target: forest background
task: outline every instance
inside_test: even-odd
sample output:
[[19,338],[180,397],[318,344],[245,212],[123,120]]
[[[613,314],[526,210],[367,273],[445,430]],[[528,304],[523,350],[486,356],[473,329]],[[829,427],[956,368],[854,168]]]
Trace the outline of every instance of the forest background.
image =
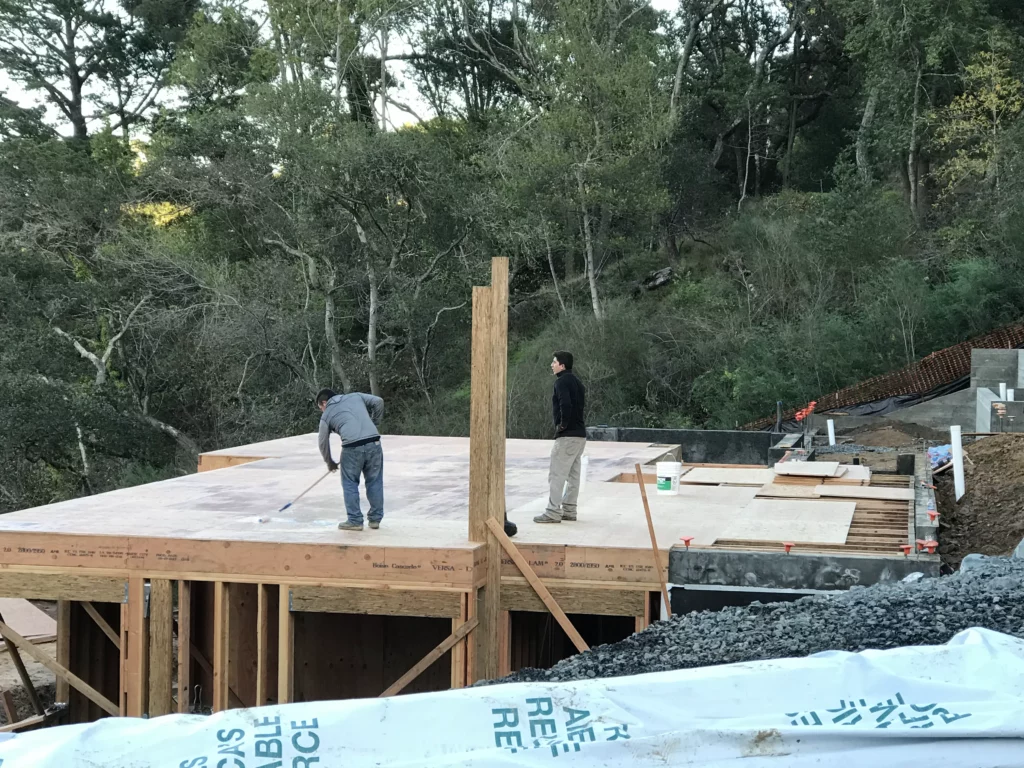
[[773,413],[777,399],[791,407],[1021,317],[1024,298],[1024,3],[1005,0],[503,0],[0,0],[0,512],[193,472],[197,452],[315,430],[319,415],[310,400],[321,386],[378,393],[386,400],[385,432],[460,436],[468,433],[470,286],[487,283],[491,256],[511,258],[509,435],[550,437],[550,358],[555,349],[573,350],[587,388],[591,425],[733,427]]

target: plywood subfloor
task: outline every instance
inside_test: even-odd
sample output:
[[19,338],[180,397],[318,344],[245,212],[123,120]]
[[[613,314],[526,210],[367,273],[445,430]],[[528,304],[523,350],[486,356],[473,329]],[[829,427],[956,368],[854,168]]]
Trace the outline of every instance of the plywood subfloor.
[[[303,435],[207,454],[222,459],[253,457],[253,462],[0,516],[0,537],[20,535],[29,552],[0,557],[0,564],[123,568],[128,567],[207,572],[228,559],[225,554],[235,542],[262,548],[259,562],[244,561],[245,573],[312,578],[408,578],[392,572],[419,557],[417,581],[464,581],[480,546],[468,541],[468,438],[384,436],[385,516],[381,529],[350,532],[336,530],[345,514],[339,474],[330,476],[284,513],[277,510],[324,474],[314,435]],[[611,481],[663,457],[671,446],[606,442],[588,442],[589,471],[580,497],[578,522],[544,526],[531,520],[545,509],[551,441],[508,440],[506,448],[506,510],[520,530],[515,540],[545,577],[592,578],[656,582],[656,575],[639,571],[639,563],[653,560],[641,498],[637,484]],[[712,546],[719,540],[820,542],[840,546],[849,533],[853,502],[758,499],[775,475],[771,469],[695,467],[685,476],[728,485],[682,483],[679,495],[663,496],[646,486],[661,555],[687,535],[695,546]],[[60,550],[46,549],[56,537],[65,542]],[[447,576],[452,561],[460,576]],[[92,541],[110,542],[107,551]],[[363,513],[369,507],[361,491]]]

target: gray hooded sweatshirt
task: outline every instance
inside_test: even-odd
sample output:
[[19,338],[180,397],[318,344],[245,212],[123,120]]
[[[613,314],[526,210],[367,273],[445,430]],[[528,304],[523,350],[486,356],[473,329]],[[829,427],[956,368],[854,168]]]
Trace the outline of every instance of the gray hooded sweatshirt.
[[359,393],[339,394],[329,400],[320,420],[318,441],[321,454],[326,463],[332,462],[329,443],[330,432],[337,432],[341,437],[343,448],[352,443],[378,437],[379,433],[375,425],[382,418],[384,410],[384,401],[380,398],[369,394]]

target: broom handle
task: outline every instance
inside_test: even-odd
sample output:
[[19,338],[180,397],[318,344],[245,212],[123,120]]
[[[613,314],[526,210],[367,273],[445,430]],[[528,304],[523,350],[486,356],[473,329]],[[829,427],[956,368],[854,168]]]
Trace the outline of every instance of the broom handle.
[[292,503],[293,503],[299,500],[307,493],[326,478],[332,471],[329,470],[294,499]]

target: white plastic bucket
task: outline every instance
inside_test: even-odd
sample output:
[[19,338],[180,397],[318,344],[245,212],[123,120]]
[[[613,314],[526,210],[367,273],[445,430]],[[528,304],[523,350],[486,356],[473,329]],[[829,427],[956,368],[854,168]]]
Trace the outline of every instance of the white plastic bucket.
[[656,492],[660,495],[678,495],[679,491],[679,480],[682,470],[682,464],[679,462],[656,462]]

